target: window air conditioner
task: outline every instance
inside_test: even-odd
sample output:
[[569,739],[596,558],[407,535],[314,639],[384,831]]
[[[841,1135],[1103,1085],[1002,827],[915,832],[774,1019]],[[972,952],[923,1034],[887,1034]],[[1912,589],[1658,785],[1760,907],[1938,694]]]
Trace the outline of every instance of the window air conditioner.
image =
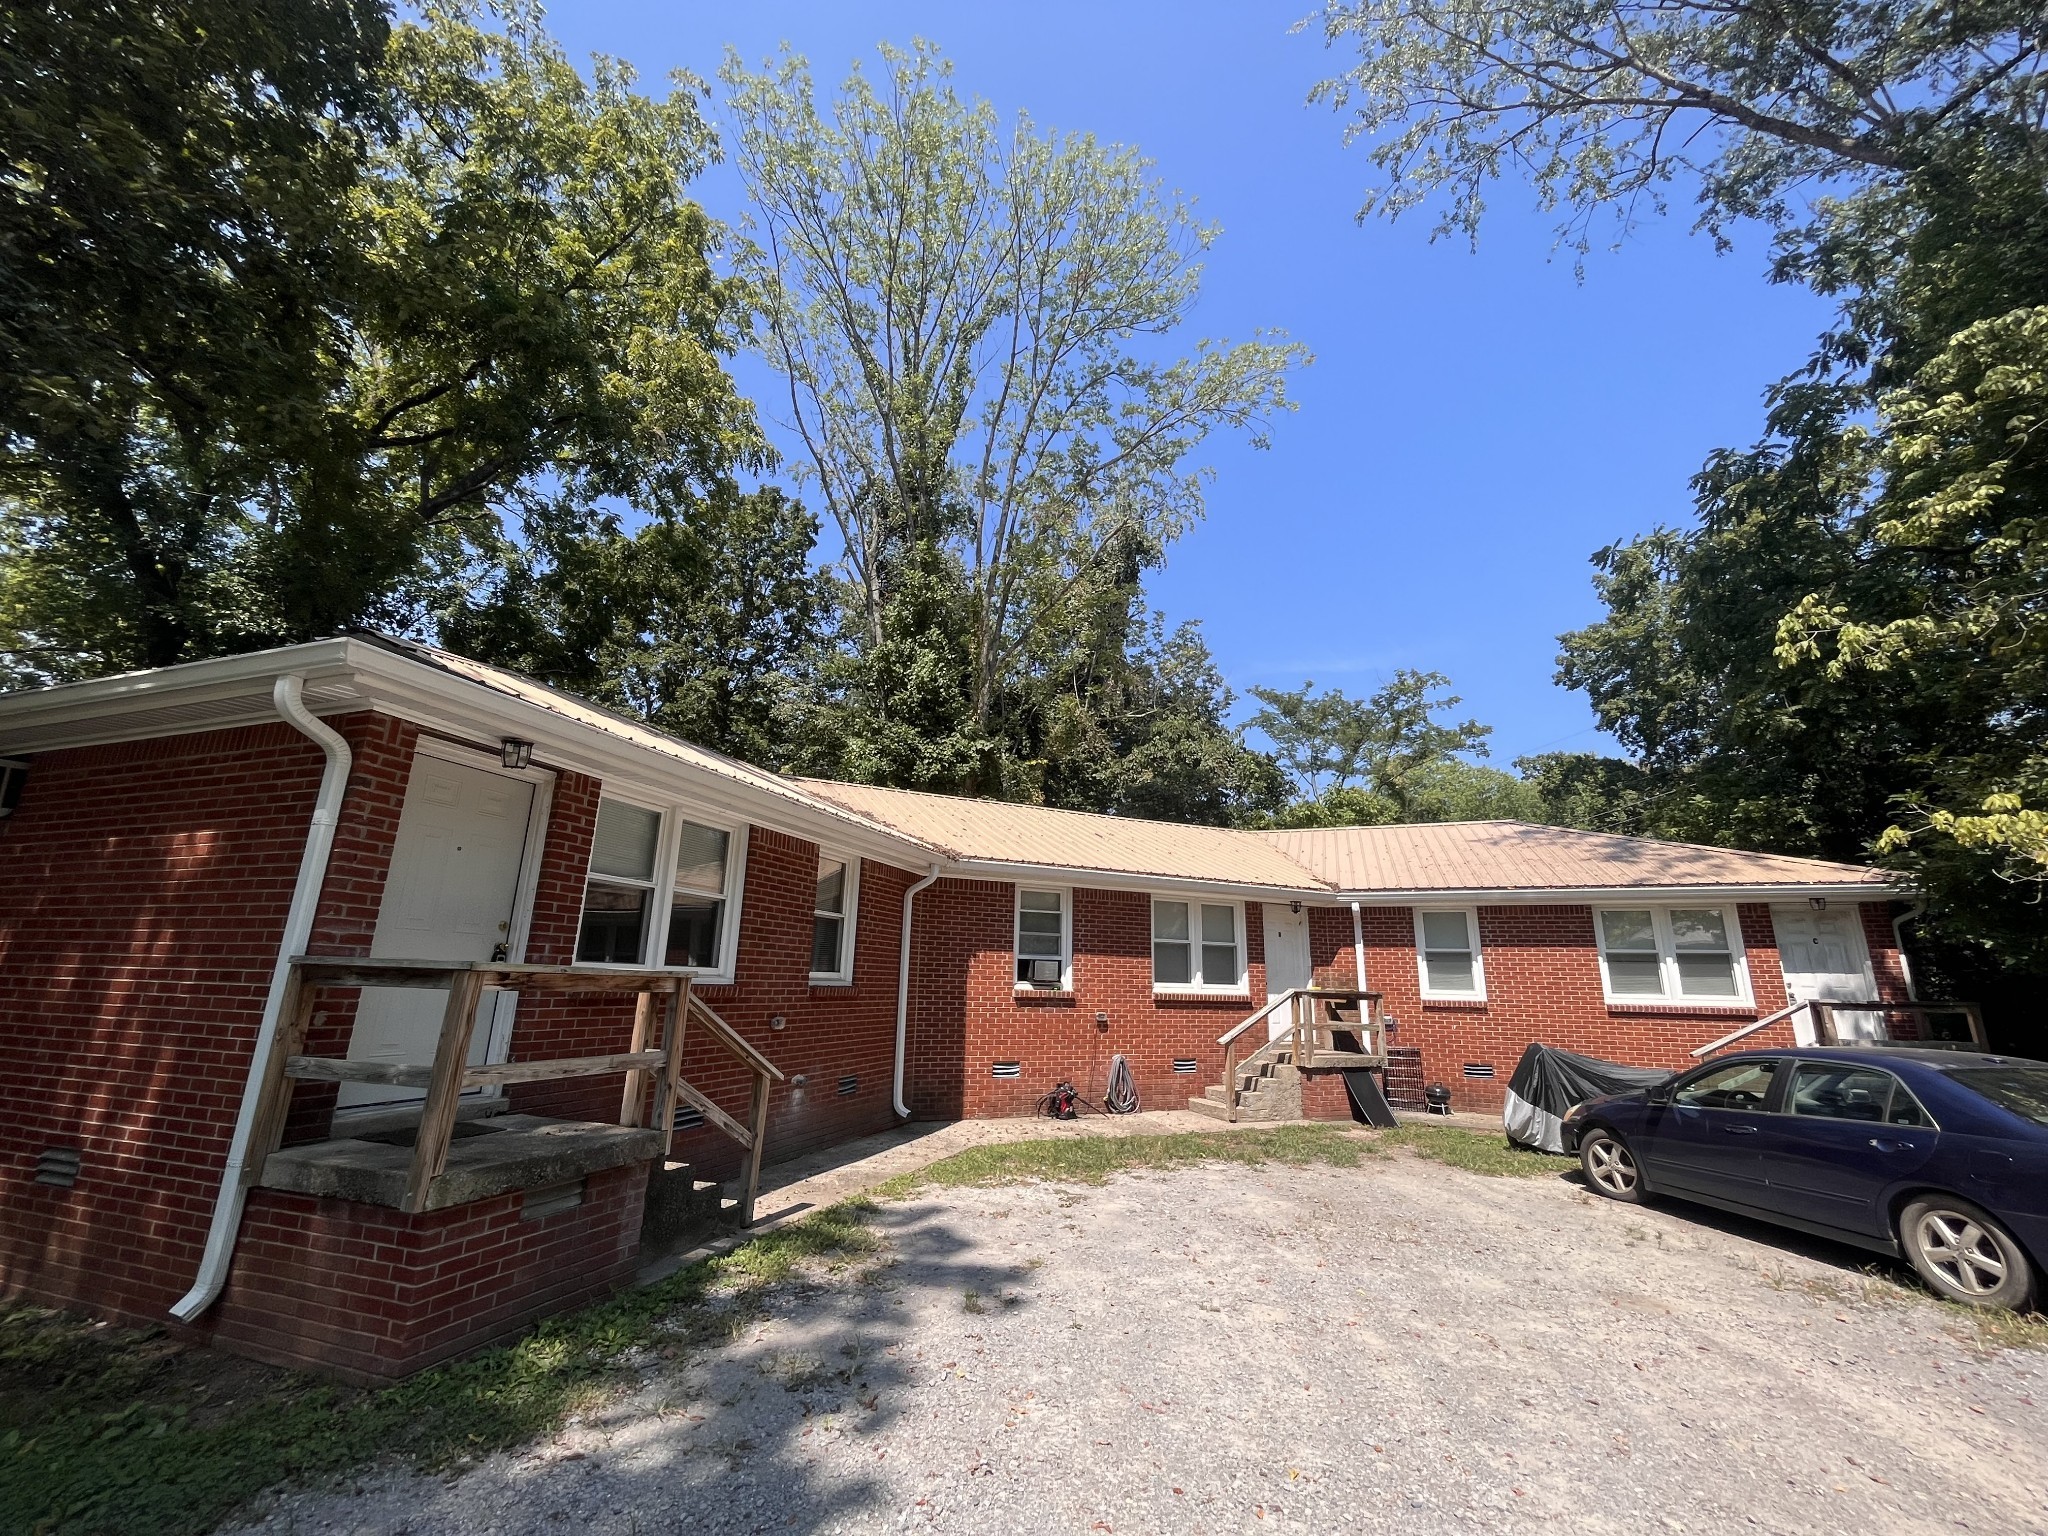
[[1030,982],[1034,985],[1057,985],[1061,979],[1061,962],[1056,959],[1035,959],[1030,962]]

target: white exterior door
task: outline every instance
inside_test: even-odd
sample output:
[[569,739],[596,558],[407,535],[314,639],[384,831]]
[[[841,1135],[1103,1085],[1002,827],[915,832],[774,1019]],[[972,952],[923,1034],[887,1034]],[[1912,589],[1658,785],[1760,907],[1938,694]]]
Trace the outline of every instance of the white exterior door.
[[[1875,999],[1878,995],[1869,955],[1861,930],[1860,912],[1852,907],[1815,911],[1808,907],[1772,907],[1773,924],[1789,1001],[1855,1001]],[[1835,1013],[1836,1029],[1845,1038],[1883,1039],[1886,1033],[1882,1015],[1872,1010]]]
[[[416,758],[401,815],[371,948],[373,957],[486,961],[507,956],[518,893],[536,786],[527,780],[422,754]],[[365,988],[361,994],[348,1059],[403,1064],[430,1064],[435,1056],[446,993],[421,989]],[[374,1084],[344,1083],[337,1103],[344,1108],[412,1102],[424,1097],[423,1090]],[[481,1000],[470,1051],[472,1064],[487,1061],[499,1009],[509,1010],[517,999],[490,992]]]
[[[1313,978],[1307,912],[1291,912],[1286,905],[1266,903],[1263,908],[1264,947],[1267,1002],[1271,1002],[1290,990],[1309,987]],[[1268,1018],[1269,1040],[1280,1036],[1291,1028],[1291,1019],[1283,1011]]]

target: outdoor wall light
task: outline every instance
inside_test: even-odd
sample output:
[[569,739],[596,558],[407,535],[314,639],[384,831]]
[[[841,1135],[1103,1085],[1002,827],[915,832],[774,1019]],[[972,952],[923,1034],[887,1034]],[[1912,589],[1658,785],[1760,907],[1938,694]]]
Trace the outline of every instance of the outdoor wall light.
[[802,1073],[796,1073],[789,1079],[792,1090],[801,1091],[809,1081],[807,1075]]
[[1290,912],[1296,915],[1300,914],[1302,910],[1302,903],[1298,900],[1294,900],[1290,902]]
[[1809,898],[1809,907],[1816,912],[1827,910],[1828,900],[1825,896],[1814,896]]
[[1099,1025],[1108,1025],[1109,1017],[1106,1011],[1097,1011],[1095,1015],[1095,1022]]
[[531,765],[534,742],[510,738],[504,738],[501,747],[501,759],[503,766],[509,769],[525,769]]

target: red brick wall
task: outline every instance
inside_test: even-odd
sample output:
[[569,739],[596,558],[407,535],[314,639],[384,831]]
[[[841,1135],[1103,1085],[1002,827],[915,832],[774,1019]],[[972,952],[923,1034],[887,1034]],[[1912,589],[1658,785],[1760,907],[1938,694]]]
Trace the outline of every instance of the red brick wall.
[[[24,1294],[157,1321],[195,1274],[325,760],[318,747],[281,723],[39,755],[0,845],[0,1133],[0,1294]],[[373,792],[395,746],[394,723],[366,713],[332,721],[359,757],[335,854],[336,903],[322,923],[340,925],[362,901],[363,861],[374,861],[374,812],[355,792]],[[34,1183],[36,1155],[50,1146],[80,1149],[83,1173],[68,1191]]]
[[[1039,1098],[1061,1080],[1070,1080],[1088,1102],[1100,1104],[1113,1055],[1126,1055],[1144,1108],[1184,1108],[1188,1098],[1221,1081],[1223,1054],[1216,1038],[1265,999],[1261,907],[1248,902],[1249,996],[1214,997],[1154,994],[1151,983],[1150,897],[1144,893],[1080,888],[1073,895],[1073,991],[1057,993],[1016,991],[1014,965],[1014,888],[1010,883],[945,879],[917,897],[907,1076],[907,1103],[920,1119],[1032,1114]],[[996,1061],[1020,1061],[1022,1077],[998,1080],[990,1074]],[[1189,1076],[1172,1071],[1174,1058],[1195,1058],[1201,1065]]]
[[630,1276],[635,1262],[647,1169],[637,1164],[589,1175],[583,1204],[536,1221],[522,1218],[523,1194],[512,1193],[412,1218],[385,1207],[259,1189],[251,1195],[228,1288],[203,1325],[219,1344],[280,1364],[315,1368],[361,1382],[392,1378],[502,1339],[537,1318],[600,1296]]

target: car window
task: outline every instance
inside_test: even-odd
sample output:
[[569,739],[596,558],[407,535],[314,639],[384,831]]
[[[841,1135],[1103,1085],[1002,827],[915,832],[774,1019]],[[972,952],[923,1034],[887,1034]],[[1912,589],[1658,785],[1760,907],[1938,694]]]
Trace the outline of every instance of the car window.
[[1894,1083],[1890,1104],[1886,1116],[1886,1123],[1895,1126],[1913,1126],[1938,1129],[1933,1119],[1903,1082]]
[[2042,1125],[2048,1125],[2048,1067],[1973,1068],[1950,1071],[1952,1079],[2016,1114]]
[[1676,1090],[1673,1096],[1674,1103],[1687,1106],[1752,1110],[1762,1110],[1768,1095],[1772,1078],[1778,1064],[1774,1059],[1734,1063],[1696,1077]]
[[1789,1105],[1794,1115],[1883,1124],[1896,1081],[1889,1072],[1846,1063],[1809,1062],[1798,1065],[1792,1080]]

